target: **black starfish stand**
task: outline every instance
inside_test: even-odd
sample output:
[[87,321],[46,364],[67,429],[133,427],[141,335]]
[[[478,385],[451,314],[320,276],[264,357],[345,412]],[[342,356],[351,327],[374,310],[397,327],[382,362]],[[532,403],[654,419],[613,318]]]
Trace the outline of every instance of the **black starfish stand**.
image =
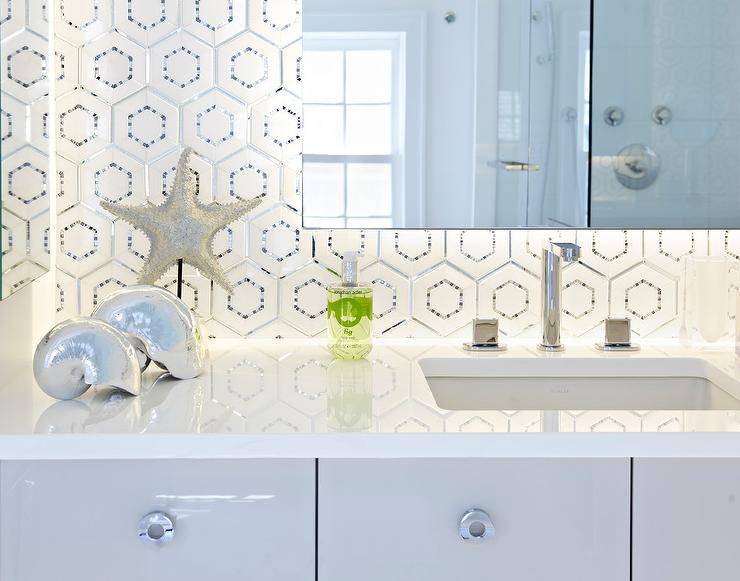
[[182,299],[183,281],[183,259],[178,259],[177,264],[177,297]]

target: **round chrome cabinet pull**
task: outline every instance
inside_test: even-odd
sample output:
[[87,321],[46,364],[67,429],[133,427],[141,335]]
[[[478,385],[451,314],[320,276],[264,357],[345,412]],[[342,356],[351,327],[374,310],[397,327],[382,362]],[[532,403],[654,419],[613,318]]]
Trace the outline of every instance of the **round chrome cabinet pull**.
[[495,532],[495,528],[489,515],[484,511],[480,509],[470,509],[462,516],[459,526],[459,532],[462,539],[468,541],[480,541],[494,536]]
[[148,544],[165,544],[173,540],[174,536],[174,524],[172,519],[166,514],[162,512],[153,512],[146,515],[139,521],[138,530],[138,535],[141,540]]

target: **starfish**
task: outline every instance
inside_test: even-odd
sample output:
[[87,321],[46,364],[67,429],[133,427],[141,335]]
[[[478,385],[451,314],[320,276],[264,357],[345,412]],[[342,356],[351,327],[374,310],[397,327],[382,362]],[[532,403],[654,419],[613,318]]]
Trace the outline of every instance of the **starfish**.
[[101,207],[145,234],[150,241],[151,250],[139,277],[139,282],[143,284],[153,284],[164,275],[168,268],[181,259],[195,268],[231,294],[235,291],[212,251],[212,243],[217,233],[252,210],[262,202],[260,197],[225,205],[215,202],[203,204],[198,200],[194,181],[189,170],[189,160],[193,152],[191,148],[185,148],[179,159],[170,194],[162,205],[155,205],[150,202],[138,207],[124,206],[101,201]]

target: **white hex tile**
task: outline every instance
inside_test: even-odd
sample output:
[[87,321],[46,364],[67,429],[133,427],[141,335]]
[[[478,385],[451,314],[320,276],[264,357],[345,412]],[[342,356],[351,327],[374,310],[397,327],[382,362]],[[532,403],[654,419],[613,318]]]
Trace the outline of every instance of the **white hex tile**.
[[411,230],[403,231],[382,231],[380,236],[381,248],[381,260],[408,276],[414,276],[440,263],[444,258],[444,232],[436,230],[415,231]]
[[250,140],[253,145],[262,151],[280,160],[285,161],[300,154],[302,145],[302,105],[300,101],[283,93],[278,93],[258,103],[253,107],[250,124]]
[[67,159],[61,156],[57,156],[56,161],[57,197],[57,213],[61,213],[73,206],[79,201],[80,184],[79,175],[79,166]]
[[181,103],[207,90],[213,86],[214,77],[213,64],[213,49],[209,46],[189,34],[182,32],[167,38],[150,49],[150,83],[152,88],[162,93],[176,102]]
[[57,321],[64,320],[79,315],[78,283],[77,279],[58,269],[55,272],[55,312]]
[[410,282],[408,278],[401,275],[383,263],[376,263],[362,271],[361,275],[362,281],[373,286],[373,328],[374,334],[379,335],[411,317],[410,304]]
[[284,88],[300,98],[302,95],[302,64],[303,46],[300,40],[283,49],[282,54],[282,83]]
[[238,200],[246,201],[256,197],[263,198],[262,205],[257,208],[262,211],[279,200],[279,165],[273,161],[253,150],[248,148],[244,148],[236,154],[218,164],[217,169],[217,200],[223,203],[230,203]]
[[362,269],[376,261],[379,253],[378,232],[373,230],[321,230],[313,233],[315,248],[315,257],[320,263],[337,272],[341,272],[342,259],[345,252],[352,251],[358,253],[358,266]]
[[682,274],[686,256],[705,256],[708,251],[708,231],[658,230],[660,231],[644,231],[644,255],[646,260],[652,264],[677,277]]
[[50,254],[50,210],[43,213],[32,218],[29,223],[29,246],[30,258],[37,264],[49,269],[51,265]]
[[179,114],[177,108],[148,90],[143,90],[120,102],[114,106],[114,128],[116,136],[116,144],[123,149],[135,156],[146,161],[157,158],[170,149],[176,147],[179,141]]
[[217,53],[217,74],[219,86],[244,102],[253,103],[278,89],[281,81],[280,68],[280,52],[278,48],[251,33],[243,33],[218,48]]
[[8,297],[46,273],[46,269],[30,261],[25,261],[13,268],[4,272],[2,276],[2,294],[3,298]]
[[176,29],[179,23],[178,15],[179,9],[178,0],[115,0],[115,27],[128,37],[145,46],[150,46],[168,35]]
[[475,315],[476,286],[473,280],[444,264],[430,271],[413,281],[413,317],[432,328],[441,335],[447,335],[472,321]]
[[498,411],[459,411],[451,414],[445,418],[445,431],[456,433],[506,433],[510,431],[509,427],[510,419],[505,413]]
[[582,264],[576,264],[564,270],[563,275],[562,306],[563,314],[562,323],[565,330],[575,336],[579,336],[599,325],[606,319],[609,313],[608,281],[605,277],[595,272]]
[[628,411],[586,411],[582,412],[564,412],[560,414],[560,432],[599,432],[614,433],[641,432],[641,419],[638,414]]
[[[182,300],[203,320],[207,319],[211,314],[211,281],[203,276],[194,268],[189,265],[185,264],[183,270],[182,293]],[[176,295],[178,286],[177,267],[173,265],[157,283],[160,286]]]
[[444,429],[444,422],[442,417],[435,412],[423,405],[415,401],[409,400],[379,418],[379,431],[384,432],[407,433],[429,433],[442,432]]
[[740,260],[740,230],[715,230],[709,232],[710,240],[710,251],[711,255],[724,255],[734,260]]
[[87,161],[82,165],[82,199],[85,204],[99,212],[108,215],[107,211],[100,209],[100,201],[103,200],[114,204],[121,203],[128,205],[139,205],[145,202],[146,193],[145,169],[143,164],[134,158],[112,147],[110,147]]
[[82,162],[111,143],[111,117],[110,106],[86,91],[79,89],[60,97],[56,102],[57,114],[56,128],[57,136],[57,152],[73,161]]
[[114,223],[114,255],[116,259],[135,272],[139,272],[143,266],[144,262],[150,251],[150,244],[149,240],[145,234],[139,230],[135,229],[123,220],[117,219]]
[[635,230],[593,230],[579,232],[578,241],[581,247],[581,262],[606,276],[612,277],[641,262],[643,255],[643,249],[642,232]]
[[3,39],[9,37],[16,32],[22,29],[25,24],[26,18],[26,2],[23,0],[3,0],[0,4],[0,34]]
[[657,271],[645,264],[642,264],[612,280],[611,285],[611,316],[628,316],[632,321],[632,327],[634,331],[643,336],[653,332],[676,318],[677,314],[677,281]]
[[[61,37],[70,43],[78,46],[90,41],[110,28],[112,23],[111,3],[98,0],[57,0],[55,18],[55,34]],[[126,2],[119,2],[120,5]]]
[[541,271],[542,251],[545,243],[549,241],[564,242],[576,242],[576,235],[574,231],[561,231],[539,230],[526,231],[524,230],[515,230],[511,232],[511,258],[518,264],[530,272],[538,276]]
[[143,88],[146,83],[146,58],[145,49],[116,32],[110,32],[86,46],[82,50],[82,78],[83,86],[93,94],[111,103],[118,101]]
[[282,47],[300,38],[302,31],[302,0],[250,0],[249,5],[249,14],[248,25],[251,30],[266,38],[275,44]]
[[55,86],[56,92],[58,97],[74,89],[80,84],[79,59],[80,48],[65,41],[59,37],[55,37],[54,42],[54,52],[56,68]]
[[49,66],[48,57],[49,47],[47,42],[27,31],[25,31],[1,43],[0,53],[2,57],[2,90],[8,93],[25,103],[30,103],[48,93],[49,85]]
[[[41,0],[32,0],[28,2],[28,11],[27,15],[28,27],[42,37],[47,38],[49,31],[50,13],[51,7],[49,2]],[[22,0],[14,0],[16,4],[23,4]],[[3,37],[7,36],[4,32]]]
[[81,313],[85,316],[89,316],[105,297],[116,291],[136,283],[136,274],[120,264],[113,262],[109,263],[80,279],[80,297]]
[[247,0],[183,0],[182,6],[183,14],[183,27],[190,33],[198,37],[205,42],[214,45],[219,44],[246,28],[246,8]]
[[9,95],[3,94],[0,100],[0,121],[1,125],[0,134],[2,141],[3,156],[8,155],[20,147],[27,143],[26,126],[26,106],[22,103]]
[[246,240],[246,234],[247,226],[244,219],[240,219],[218,232],[214,239],[212,251],[223,268],[227,269],[237,264],[246,258],[247,253]]
[[540,280],[515,264],[508,264],[480,281],[478,293],[478,316],[488,318],[495,318],[499,320],[501,330],[508,335],[518,335],[531,326],[537,324],[541,308],[540,301]]
[[289,165],[283,165],[283,176],[281,188],[281,199],[292,208],[298,212],[302,212],[302,174],[300,170],[294,168]]
[[234,294],[230,295],[223,289],[218,286],[214,287],[213,315],[220,322],[245,336],[276,318],[278,310],[278,287],[277,280],[249,262],[243,262],[226,273],[234,286]]
[[252,220],[249,225],[249,257],[264,269],[279,278],[311,261],[312,240],[310,232],[303,230],[300,223],[300,216],[284,207],[276,207]]
[[2,175],[3,205],[9,210],[24,219],[29,219],[34,215],[41,213],[49,207],[49,187],[48,158],[33,148],[27,146],[2,160]]
[[183,109],[183,139],[184,143],[211,160],[218,161],[246,147],[247,123],[247,112],[245,106],[218,90],[214,89],[206,93],[187,105]]
[[50,150],[49,137],[49,98],[45,98],[35,101],[30,107],[30,143],[39,150],[46,152]]
[[304,268],[287,276],[279,282],[280,290],[280,318],[308,335],[315,335],[324,331],[327,325],[327,286],[336,283],[338,279],[327,271],[314,263]]
[[77,206],[60,215],[57,220],[57,263],[60,268],[73,275],[79,277],[101,266],[111,258],[112,246],[112,225],[110,221],[102,216],[82,206]]
[[26,259],[27,253],[27,235],[28,223],[24,220],[5,210],[2,214],[2,269],[6,270],[14,267]]
[[505,231],[477,230],[451,230],[446,232],[447,240],[447,260],[476,279],[484,276],[508,262],[510,249],[509,244],[509,232]]
[[[158,205],[164,202],[172,187],[178,161],[181,154],[181,150],[175,150],[165,156],[149,164],[149,201]],[[207,203],[213,200],[213,167],[210,162],[197,154],[193,154],[190,159],[190,165],[189,170],[194,181],[196,194],[203,203]]]
[[278,402],[278,365],[276,360],[254,349],[250,349],[248,354],[240,352],[230,352],[220,357],[214,362],[221,371],[213,377],[213,396],[215,400],[227,406],[243,417],[251,417],[256,413]]
[[273,433],[302,433],[309,432],[311,428],[311,422],[309,418],[300,412],[283,402],[279,402],[278,404],[271,406],[264,411],[254,415],[249,418],[248,427],[250,432]]

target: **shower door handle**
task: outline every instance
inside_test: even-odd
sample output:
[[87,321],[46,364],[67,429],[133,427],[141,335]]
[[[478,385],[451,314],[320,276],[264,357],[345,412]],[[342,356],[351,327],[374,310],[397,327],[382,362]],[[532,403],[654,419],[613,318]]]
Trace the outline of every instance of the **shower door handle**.
[[541,170],[541,166],[536,164],[531,164],[523,162],[511,161],[499,161],[500,165],[502,166],[505,171],[512,172],[536,172]]

